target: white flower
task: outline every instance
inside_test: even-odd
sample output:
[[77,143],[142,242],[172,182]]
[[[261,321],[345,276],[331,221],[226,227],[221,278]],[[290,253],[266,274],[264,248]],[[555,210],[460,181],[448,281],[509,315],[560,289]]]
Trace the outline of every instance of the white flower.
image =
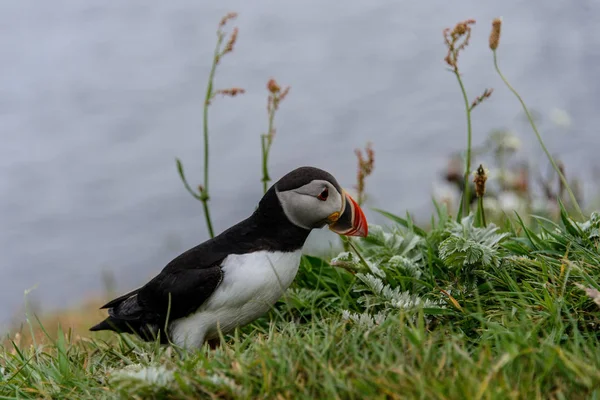
[[497,150],[508,152],[515,152],[520,149],[522,144],[520,140],[515,132],[511,130],[500,130],[498,131],[494,131],[490,136],[490,140],[495,143]]
[[503,140],[502,145],[507,151],[514,151],[514,152],[518,151],[521,147],[522,143],[520,139],[511,131],[505,136]]
[[563,128],[567,128],[571,126],[571,119],[569,115],[566,110],[555,108],[553,108],[550,113],[550,120],[556,125]]

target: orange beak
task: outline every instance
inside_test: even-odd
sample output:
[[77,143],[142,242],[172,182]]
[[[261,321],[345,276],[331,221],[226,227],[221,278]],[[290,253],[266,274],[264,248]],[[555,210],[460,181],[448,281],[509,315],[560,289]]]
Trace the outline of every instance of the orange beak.
[[368,234],[368,226],[366,218],[362,210],[353,198],[344,191],[343,195],[345,198],[343,210],[341,213],[337,214],[335,219],[329,226],[330,230],[341,235],[350,236],[357,236],[366,237]]

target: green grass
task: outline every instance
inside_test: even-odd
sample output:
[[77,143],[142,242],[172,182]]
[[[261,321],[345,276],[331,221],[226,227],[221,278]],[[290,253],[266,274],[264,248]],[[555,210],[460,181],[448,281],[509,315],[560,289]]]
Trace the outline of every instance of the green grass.
[[59,330],[32,345],[6,343],[0,350],[0,398],[293,398],[427,398],[479,399],[500,398],[599,398],[600,394],[599,308],[575,283],[594,288],[600,280],[600,260],[598,254],[600,218],[595,214],[587,223],[575,223],[566,216],[560,225],[542,219],[535,230],[516,224],[500,229],[474,227],[472,217],[457,224],[441,209],[431,229],[427,233],[407,220],[390,214],[391,228],[372,227],[370,237],[353,243],[362,256],[344,254],[334,260],[336,268],[317,258],[305,257],[295,285],[267,316],[225,338],[225,343],[217,348],[187,353],[178,349],[141,342],[129,336],[105,335],[82,337]]

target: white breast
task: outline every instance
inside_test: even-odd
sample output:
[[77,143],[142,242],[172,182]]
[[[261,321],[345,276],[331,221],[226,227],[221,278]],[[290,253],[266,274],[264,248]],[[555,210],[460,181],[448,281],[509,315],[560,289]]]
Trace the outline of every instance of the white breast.
[[205,340],[218,337],[219,328],[223,333],[231,332],[235,327],[245,325],[263,314],[280,299],[282,295],[292,282],[297,273],[301,256],[301,250],[293,252],[275,252],[261,251],[240,255],[230,255],[222,262],[223,280],[210,298],[199,308],[197,312],[187,317],[174,321],[171,326],[171,339],[176,345],[188,348],[200,347]]

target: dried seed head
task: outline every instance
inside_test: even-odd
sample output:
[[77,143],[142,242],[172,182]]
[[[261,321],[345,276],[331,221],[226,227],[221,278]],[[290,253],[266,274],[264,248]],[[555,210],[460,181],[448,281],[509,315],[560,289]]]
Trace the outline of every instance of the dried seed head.
[[456,25],[453,32],[458,35],[462,35],[466,33],[467,31],[467,26],[465,22],[461,22]]
[[234,12],[229,12],[231,13],[227,13],[221,20],[219,24],[219,29],[223,28],[227,23],[228,21],[236,18],[238,14]]
[[279,97],[279,100],[282,101],[286,97],[289,92],[290,88],[290,86],[288,86],[282,91]]
[[475,173],[473,182],[475,183],[475,190],[477,197],[483,197],[485,193],[485,186],[487,179],[487,173],[488,171],[484,168],[482,164],[480,164]]
[[275,80],[275,79],[272,78],[268,81],[267,86],[268,91],[274,94],[280,91],[280,87]]
[[269,146],[272,141],[276,133],[273,121],[280,104],[285,98],[289,92],[290,88],[289,86],[281,90],[281,86],[277,83],[275,79],[271,78],[267,83],[266,87],[269,93],[268,96],[267,109],[269,121],[269,128],[268,132],[265,136],[266,140],[267,139]]
[[279,105],[285,98],[289,92],[290,88],[289,86],[283,89],[283,92],[280,86],[275,79],[271,78],[267,84],[267,89],[270,93],[268,99],[267,109],[270,114],[274,112],[278,109]]
[[238,34],[238,30],[239,31],[237,27],[235,27],[222,53],[222,55],[232,52],[237,39]]
[[490,49],[495,50],[496,50],[499,44],[499,43],[501,32],[502,19],[500,18],[495,18],[492,22],[492,28],[489,39],[489,45]]
[[215,95],[218,94],[225,96],[235,97],[239,94],[241,94],[245,93],[245,89],[237,87],[233,87],[235,88],[224,89],[220,89],[216,91],[215,90]]
[[475,24],[476,20],[470,19],[458,23],[453,29],[447,28],[443,31],[444,39],[446,45],[448,49],[448,53],[444,59],[446,63],[456,71],[458,71],[458,67],[457,63],[459,54],[469,43],[472,28],[471,25]]
[[471,107],[471,110],[481,103],[482,102],[487,98],[489,98],[493,92],[493,89],[488,89],[486,88],[483,93],[483,94],[477,97],[472,103],[470,109]]

